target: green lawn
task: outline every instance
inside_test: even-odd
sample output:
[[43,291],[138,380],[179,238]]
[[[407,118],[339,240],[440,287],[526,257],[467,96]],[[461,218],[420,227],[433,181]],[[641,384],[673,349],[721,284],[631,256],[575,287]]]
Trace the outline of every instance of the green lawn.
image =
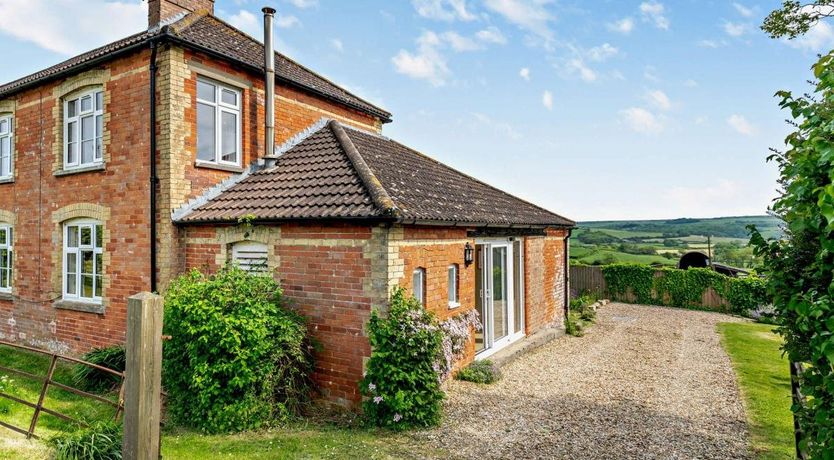
[[[166,430],[163,434],[163,453],[166,459],[267,459],[304,458],[347,459],[360,458],[364,460],[414,457],[417,452],[423,455],[430,454],[439,458],[448,456],[441,452],[427,452],[422,448],[415,448],[406,436],[383,431],[343,427],[332,424],[299,422],[276,430],[245,434],[208,436],[182,430]],[[114,410],[106,405],[59,390],[51,388],[44,406],[87,422],[110,419]],[[40,441],[27,441],[24,436],[0,426],[0,460],[33,460],[50,458],[50,450]],[[38,375],[45,375],[49,362],[47,357],[0,346],[0,361],[4,366]],[[35,433],[46,439],[60,432],[75,430],[75,426],[49,415],[42,415]],[[14,385],[9,391],[12,395],[31,402],[36,402],[42,384],[19,377],[13,377]],[[11,402],[6,412],[0,411],[0,420],[22,427],[28,427],[33,409]],[[55,379],[61,383],[72,384],[72,368],[68,364],[57,367]]]
[[722,343],[731,358],[745,402],[753,449],[759,459],[784,459],[795,458],[792,415],[790,410],[791,402],[789,369],[787,360],[781,357],[781,338],[772,331],[774,326],[750,323],[722,323],[718,327],[722,337]]

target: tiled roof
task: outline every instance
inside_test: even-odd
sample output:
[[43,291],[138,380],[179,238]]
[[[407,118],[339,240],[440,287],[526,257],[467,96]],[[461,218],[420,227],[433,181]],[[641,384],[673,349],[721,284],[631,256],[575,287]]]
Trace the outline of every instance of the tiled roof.
[[253,174],[205,202],[197,202],[177,214],[179,222],[232,222],[245,215],[252,215],[262,220],[305,219],[374,218],[388,219],[406,223],[457,223],[478,226],[542,226],[573,227],[574,222],[488,185],[385,137],[345,127],[335,121],[331,121],[280,156],[276,166]]
[[[253,38],[213,16],[197,13],[192,13],[171,24],[138,33],[67,60],[61,63],[4,85],[0,85],[0,97],[7,96],[28,86],[51,78],[55,78],[102,59],[107,59],[118,53],[141,46],[153,38],[171,39],[191,47],[209,51],[220,55],[225,58],[262,71],[263,67],[263,45]],[[276,63],[276,80],[297,86],[381,119],[385,122],[391,121],[391,114],[351,93],[312,71],[279,53],[275,53]]]

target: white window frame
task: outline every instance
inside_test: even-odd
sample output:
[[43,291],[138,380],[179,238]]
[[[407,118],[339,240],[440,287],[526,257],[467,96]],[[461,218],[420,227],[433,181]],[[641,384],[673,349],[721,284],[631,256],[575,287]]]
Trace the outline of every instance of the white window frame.
[[[14,117],[10,115],[2,115],[0,118],[0,126],[5,122],[7,127],[5,131],[0,128],[0,180],[5,179],[9,179],[13,177],[14,165]],[[8,142],[8,152],[6,156],[3,155],[2,150],[2,142]],[[3,170],[7,168],[7,173],[3,175]]]
[[422,306],[426,307],[426,270],[423,268],[416,268],[412,274],[412,289],[413,295],[418,301]]
[[[104,278],[105,274],[103,265],[104,245],[103,224],[95,220],[80,219],[67,222],[62,226],[63,236],[62,279],[62,287],[63,299],[68,301],[95,304],[101,305],[102,301]],[[83,255],[86,251],[92,253],[93,266],[89,274],[83,272]],[[83,279],[85,275],[92,277],[92,296],[83,296]],[[84,227],[91,230],[89,244],[82,244],[81,234]],[[76,239],[77,247],[70,246],[69,231],[76,227]],[[70,274],[74,274],[74,292],[70,292],[71,285],[67,282]],[[101,246],[97,247],[98,232],[101,232]],[[74,256],[74,266],[70,266],[70,256]],[[96,295],[96,287],[100,287],[101,295]]]
[[460,307],[459,290],[459,268],[458,264],[452,264],[447,267],[448,299],[448,305],[450,309],[452,309]]
[[[264,275],[269,274],[269,267],[268,260],[269,256],[268,245],[262,243],[251,241],[244,241],[233,244],[232,249],[232,261],[242,270],[255,275]],[[263,257],[252,257],[251,254],[263,254]],[[262,260],[260,263],[253,263],[250,261],[257,261]]]
[[[79,94],[69,98],[65,98],[63,102],[64,106],[63,134],[64,170],[77,169],[100,165],[104,160],[103,144],[104,124],[104,92],[102,88],[97,88]],[[84,162],[83,157],[82,123],[85,118],[92,118],[93,126],[93,157],[92,161]],[[81,111],[82,100],[91,97],[91,110]],[[69,104],[75,104],[76,108],[75,115],[70,117]],[[70,155],[70,144],[74,145],[75,160],[71,161]],[[73,142],[69,142],[73,133]]]
[[[0,230],[5,231],[5,239],[0,239],[0,273],[6,272],[7,285],[4,286],[2,282],[2,276],[0,276],[0,292],[5,293],[11,293],[13,284],[14,266],[14,261],[13,238],[14,230],[12,226],[7,224],[0,224]],[[3,268],[2,251],[7,249],[5,264]]]
[[[198,106],[201,104],[210,106],[214,109],[215,119],[215,145],[214,160],[209,160],[200,158],[199,146],[199,109],[197,112],[197,127],[194,131],[197,133],[196,154],[198,164],[241,166],[242,162],[242,91],[238,89],[205,77],[198,77],[197,82],[214,86],[215,90],[215,101],[204,100],[199,97],[199,91],[196,91],[197,95],[196,99]],[[235,115],[237,120],[235,133],[236,139],[236,161],[224,161],[222,158],[222,145],[223,140],[222,133],[222,117],[223,113],[230,113]],[[222,101],[222,94],[223,90],[229,91],[235,93],[236,97],[236,105],[227,104]]]

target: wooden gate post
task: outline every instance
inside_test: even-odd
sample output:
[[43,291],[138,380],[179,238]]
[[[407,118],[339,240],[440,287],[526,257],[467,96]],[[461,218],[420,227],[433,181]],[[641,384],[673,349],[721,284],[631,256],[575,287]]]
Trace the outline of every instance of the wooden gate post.
[[163,297],[145,292],[133,296],[128,299],[124,404],[124,423],[123,456],[124,460],[158,460],[160,453],[160,425]]

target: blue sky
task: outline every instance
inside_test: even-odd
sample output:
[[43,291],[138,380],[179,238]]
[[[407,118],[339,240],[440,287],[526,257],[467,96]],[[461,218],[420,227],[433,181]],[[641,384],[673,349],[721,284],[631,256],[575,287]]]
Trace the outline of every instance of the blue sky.
[[[758,28],[763,17],[780,1],[743,2],[721,1],[409,0],[217,0],[216,14],[260,39],[260,8],[268,3],[279,11],[277,33],[281,51],[394,113],[394,122],[385,126],[383,133],[476,177],[576,220],[726,216],[764,213],[775,193],[776,168],[764,162],[769,147],[780,147],[788,128],[773,96],[778,89],[805,91],[816,54],[834,48],[834,29],[823,23],[798,42],[770,40]],[[7,81],[31,73],[82,51],[145,28],[145,7],[139,0],[0,0],[0,34],[5,50],[0,80]]]

